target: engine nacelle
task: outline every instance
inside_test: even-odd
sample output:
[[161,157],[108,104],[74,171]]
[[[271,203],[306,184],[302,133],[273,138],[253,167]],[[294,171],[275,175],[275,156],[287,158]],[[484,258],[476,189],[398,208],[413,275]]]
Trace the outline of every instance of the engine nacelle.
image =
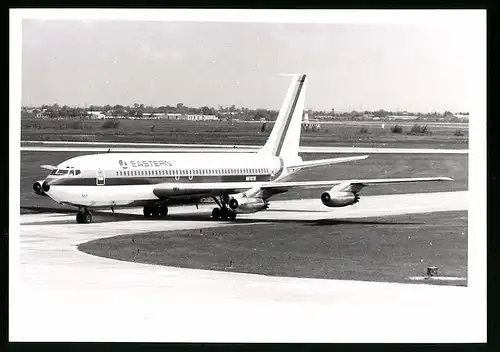
[[40,181],[38,181],[33,184],[33,190],[35,194],[43,196],[47,196],[46,192],[50,189],[50,187],[46,182]]
[[254,213],[268,208],[268,202],[260,198],[233,198],[228,202],[229,208],[238,213]]
[[351,192],[340,192],[331,190],[321,194],[321,200],[324,205],[330,207],[342,207],[354,204],[359,201],[359,195],[355,193]]

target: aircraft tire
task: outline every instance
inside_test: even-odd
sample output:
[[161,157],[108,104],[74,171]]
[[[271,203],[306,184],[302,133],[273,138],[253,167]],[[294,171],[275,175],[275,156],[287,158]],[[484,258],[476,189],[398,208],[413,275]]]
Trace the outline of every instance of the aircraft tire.
[[92,221],[92,213],[91,215],[90,211],[86,210],[84,211],[83,211],[82,215],[83,223],[91,223]]
[[168,212],[168,208],[165,204],[163,207],[162,205],[159,211],[159,215],[163,216],[167,216]]
[[229,210],[226,208],[222,208],[220,216],[221,220],[225,221],[228,220]]
[[82,214],[83,215],[81,211],[78,211],[76,215],[76,219],[77,223],[83,223],[83,218]]
[[144,216],[147,217],[151,217],[152,215],[152,209],[150,207],[146,206],[144,206],[143,211]]
[[214,208],[212,212],[212,219],[215,220],[219,220],[219,219],[221,215],[221,210],[218,208]]
[[228,211],[228,219],[232,221],[234,221],[236,218],[236,213],[232,211]]

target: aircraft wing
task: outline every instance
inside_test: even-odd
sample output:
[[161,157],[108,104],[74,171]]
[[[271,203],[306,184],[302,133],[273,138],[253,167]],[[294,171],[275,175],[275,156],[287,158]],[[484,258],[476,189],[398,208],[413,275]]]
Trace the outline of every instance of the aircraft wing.
[[292,189],[301,188],[308,189],[313,188],[332,187],[337,186],[337,191],[350,191],[357,192],[365,186],[383,184],[392,184],[435,181],[453,181],[448,177],[425,177],[423,178],[403,178],[381,179],[364,179],[321,181],[287,182],[274,182],[258,184],[250,184],[246,182],[210,183],[163,183],[155,185],[153,192],[158,198],[169,198],[173,199],[177,198],[196,197],[208,197],[217,196],[221,194],[233,194],[243,192],[253,188],[270,191],[272,194],[284,192]]
[[317,188],[338,186],[342,184],[346,187],[339,187],[338,191],[347,191],[349,190],[357,192],[362,188],[369,185],[388,184],[410,183],[417,182],[442,181],[453,181],[453,179],[446,177],[427,177],[425,178],[404,178],[382,179],[364,179],[321,181],[288,182],[279,182],[269,183],[261,186],[261,189],[266,190],[280,192],[286,191],[290,189],[301,188],[307,189],[308,188]]

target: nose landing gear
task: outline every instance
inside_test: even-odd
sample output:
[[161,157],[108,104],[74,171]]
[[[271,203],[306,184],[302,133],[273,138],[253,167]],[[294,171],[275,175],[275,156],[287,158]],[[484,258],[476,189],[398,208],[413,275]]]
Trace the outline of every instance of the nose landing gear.
[[91,212],[87,209],[81,209],[77,211],[76,219],[77,223],[91,223],[92,221],[92,216]]

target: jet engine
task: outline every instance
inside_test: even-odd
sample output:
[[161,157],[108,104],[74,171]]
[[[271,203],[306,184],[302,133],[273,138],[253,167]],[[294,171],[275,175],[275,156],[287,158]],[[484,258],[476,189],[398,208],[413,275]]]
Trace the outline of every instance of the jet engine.
[[359,195],[356,193],[343,191],[343,192],[336,191],[332,190],[325,192],[321,194],[321,200],[324,205],[330,207],[342,207],[354,204],[359,201]]
[[268,202],[260,198],[231,198],[229,202],[228,201],[229,208],[238,213],[254,213],[268,208]]
[[46,182],[40,181],[38,181],[33,184],[33,190],[35,194],[45,196],[48,194],[44,193],[49,190],[49,186]]

